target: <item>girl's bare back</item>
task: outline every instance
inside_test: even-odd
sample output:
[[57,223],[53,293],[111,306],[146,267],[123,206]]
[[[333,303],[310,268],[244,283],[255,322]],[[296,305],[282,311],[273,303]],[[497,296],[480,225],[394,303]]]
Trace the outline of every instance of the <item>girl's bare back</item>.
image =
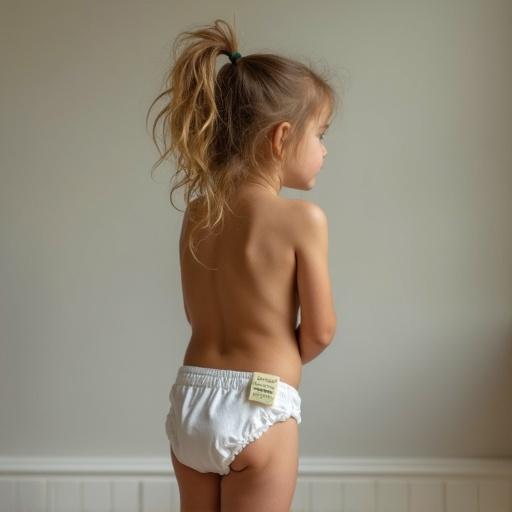
[[223,229],[217,226],[214,233],[201,233],[197,254],[198,258],[207,268],[198,263],[186,248],[192,222],[188,210],[184,216],[180,242],[181,271],[184,307],[193,332],[182,364],[202,367],[248,371],[257,371],[277,375],[285,382],[296,388],[300,385],[302,363],[295,333],[299,303],[297,288],[294,240],[299,229],[294,211],[298,206],[295,200],[282,198],[257,185],[241,187],[230,202],[233,213],[226,211]]

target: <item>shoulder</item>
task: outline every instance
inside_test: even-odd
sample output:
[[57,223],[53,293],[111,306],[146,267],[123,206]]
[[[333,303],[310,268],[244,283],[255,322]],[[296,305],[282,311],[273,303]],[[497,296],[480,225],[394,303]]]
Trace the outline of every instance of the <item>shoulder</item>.
[[190,200],[185,211],[185,215],[189,215],[189,212],[195,213],[197,211],[201,208],[201,206],[204,202],[203,198],[201,197],[197,197],[195,198]]
[[186,238],[189,232],[189,227],[191,219],[193,221],[196,216],[199,209],[200,203],[199,198],[193,198],[187,205],[183,213],[182,223],[180,237],[180,244]]
[[317,204],[313,202],[300,199],[285,199],[284,207],[287,211],[283,218],[287,219],[288,228],[293,240],[293,242],[296,247],[303,244],[312,243],[327,236],[328,224],[328,220],[325,211]]
[[309,227],[318,228],[327,226],[327,216],[324,210],[317,204],[313,202],[300,199],[287,199],[288,207],[293,215],[292,216],[296,223],[303,228]]
[[187,225],[189,221],[196,219],[198,215],[202,212],[202,206],[204,202],[200,196],[190,200],[185,209],[183,216],[183,225]]

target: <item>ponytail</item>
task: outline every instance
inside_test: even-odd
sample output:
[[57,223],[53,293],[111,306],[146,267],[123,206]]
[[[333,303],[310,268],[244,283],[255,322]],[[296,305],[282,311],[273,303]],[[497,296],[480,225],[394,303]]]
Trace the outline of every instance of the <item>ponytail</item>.
[[[286,142],[295,150],[304,131],[305,122],[328,105],[331,115],[335,107],[336,93],[323,78],[301,63],[272,54],[256,54],[242,57],[239,52],[237,34],[223,19],[216,19],[213,24],[180,33],[173,44],[172,56],[174,63],[165,77],[166,88],[150,105],[146,122],[152,108],[158,100],[165,97],[166,103],[155,119],[152,128],[152,137],[160,155],[151,172],[165,160],[172,158],[175,162],[176,171],[172,178],[170,202],[175,207],[172,196],[175,190],[184,186],[184,197],[188,207],[194,201],[194,208],[188,208],[188,213],[194,221],[188,242],[193,257],[200,263],[195,254],[195,233],[203,228],[209,232],[222,221],[229,197],[239,184],[254,174],[262,174],[263,170],[276,169],[277,161],[272,153],[270,131],[285,119],[292,123],[291,133]],[[157,124],[161,119],[164,148],[161,152],[155,136]],[[218,56],[229,55],[231,62],[224,63],[217,75],[216,68]]]

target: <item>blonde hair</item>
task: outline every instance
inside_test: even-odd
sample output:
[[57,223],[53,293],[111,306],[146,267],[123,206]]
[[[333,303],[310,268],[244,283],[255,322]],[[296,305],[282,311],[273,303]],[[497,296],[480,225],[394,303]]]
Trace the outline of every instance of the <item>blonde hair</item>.
[[[160,156],[151,171],[171,156],[175,159],[176,172],[170,180],[174,182],[170,194],[170,202],[175,207],[172,197],[175,190],[184,185],[184,198],[188,207],[196,197],[199,208],[189,208],[189,214],[197,221],[191,230],[188,246],[194,258],[199,262],[194,251],[196,232],[202,229],[210,231],[223,220],[224,208],[229,208],[228,199],[240,183],[255,176],[269,179],[269,169],[275,170],[279,164],[271,145],[273,129],[283,121],[290,121],[291,127],[283,146],[284,156],[295,155],[309,121],[320,116],[326,107],[330,118],[336,110],[338,96],[325,78],[302,63],[275,54],[259,54],[243,55],[234,62],[226,62],[216,75],[217,57],[225,52],[233,53],[238,51],[238,41],[236,33],[226,21],[217,18],[213,24],[180,33],[173,44],[173,63],[165,78],[166,88],[150,105],[146,119],[157,101],[164,97],[166,103],[155,119],[152,128],[152,137]],[[164,148],[161,152],[155,135],[157,124],[161,118]]]

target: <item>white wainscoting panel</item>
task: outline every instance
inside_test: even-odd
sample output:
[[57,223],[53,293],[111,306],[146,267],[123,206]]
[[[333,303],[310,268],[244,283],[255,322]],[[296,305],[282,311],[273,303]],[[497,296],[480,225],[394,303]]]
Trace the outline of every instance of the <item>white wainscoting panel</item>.
[[[291,512],[512,512],[512,459],[377,459],[305,458],[300,461],[298,479]],[[0,458],[0,512],[179,512],[179,492],[170,461],[163,459],[66,459]]]

